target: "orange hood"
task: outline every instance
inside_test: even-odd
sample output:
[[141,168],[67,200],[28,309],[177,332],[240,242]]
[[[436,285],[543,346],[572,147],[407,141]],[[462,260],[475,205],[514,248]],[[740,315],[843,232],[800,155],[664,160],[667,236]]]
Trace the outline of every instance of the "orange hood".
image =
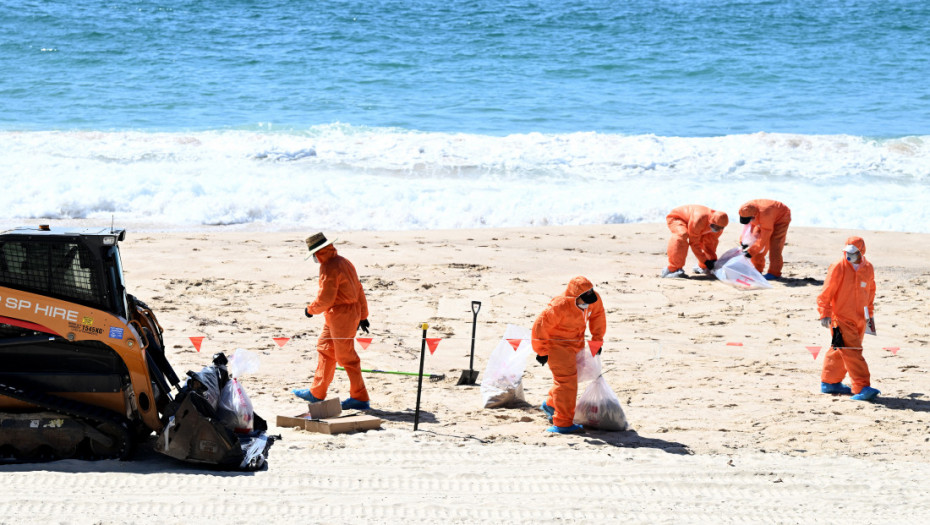
[[866,249],[864,241],[861,237],[857,236],[851,236],[846,240],[846,244],[856,246],[860,253],[864,256],[866,252]]
[[744,217],[756,217],[759,213],[759,209],[756,205],[751,203],[747,203],[740,208],[739,212],[739,216]]
[[572,278],[567,287],[564,296],[577,297],[589,290],[593,289],[593,284],[586,278],[582,276],[579,276]]
[[725,228],[728,224],[728,217],[726,213],[721,211],[714,211],[711,215],[711,224],[717,226],[721,228]]

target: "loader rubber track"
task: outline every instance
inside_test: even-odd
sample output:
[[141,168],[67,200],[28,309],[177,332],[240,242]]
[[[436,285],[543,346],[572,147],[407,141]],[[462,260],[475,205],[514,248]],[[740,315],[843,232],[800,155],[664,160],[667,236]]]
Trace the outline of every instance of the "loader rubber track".
[[[115,453],[108,455],[97,455],[96,459],[113,459],[128,460],[133,452],[134,445],[128,419],[115,413],[96,406],[49,394],[44,392],[26,389],[11,385],[7,382],[0,382],[0,395],[5,396],[35,405],[46,411],[57,413],[79,420],[82,424],[87,425],[113,439],[117,444]],[[69,459],[60,454],[58,459]]]

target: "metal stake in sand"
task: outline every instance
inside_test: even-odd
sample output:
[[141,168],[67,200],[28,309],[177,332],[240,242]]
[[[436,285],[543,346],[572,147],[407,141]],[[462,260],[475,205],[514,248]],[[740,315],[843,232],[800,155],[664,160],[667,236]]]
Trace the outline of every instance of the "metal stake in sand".
[[479,373],[473,369],[477,316],[481,306],[481,301],[472,301],[471,305],[473,313],[473,330],[471,342],[471,350],[469,370],[463,370],[459,380],[456,386],[467,385],[475,385]]
[[421,353],[419,371],[417,395],[415,412],[414,427],[413,431],[417,431],[419,419],[421,394],[425,355],[426,343],[426,339],[428,327],[428,323],[421,323],[422,332]]

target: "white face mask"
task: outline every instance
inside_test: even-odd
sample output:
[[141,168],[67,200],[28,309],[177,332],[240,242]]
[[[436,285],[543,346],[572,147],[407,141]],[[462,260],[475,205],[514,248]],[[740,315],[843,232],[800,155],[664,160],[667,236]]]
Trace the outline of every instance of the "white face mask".
[[582,310],[586,310],[587,309],[589,305],[586,303],[582,303],[576,306]]
[[319,263],[319,261],[316,255],[317,254],[313,254],[312,256],[313,260],[315,263]]

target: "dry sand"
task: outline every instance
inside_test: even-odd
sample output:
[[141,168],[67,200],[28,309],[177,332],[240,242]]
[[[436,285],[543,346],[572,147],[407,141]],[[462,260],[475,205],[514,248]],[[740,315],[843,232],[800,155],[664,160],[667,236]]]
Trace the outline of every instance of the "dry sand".
[[[434,356],[427,354],[426,371],[446,378],[423,383],[420,431],[412,432],[417,378],[382,374],[365,375],[375,413],[384,419],[383,430],[335,437],[272,427],[282,438],[271,450],[268,469],[257,473],[220,473],[193,468],[143,449],[133,462],[64,461],[44,464],[0,466],[0,523],[244,522],[407,522],[436,523],[583,521],[751,523],[930,522],[930,404],[928,294],[930,235],[795,228],[789,232],[784,280],[768,291],[744,292],[704,278],[661,280],[667,230],[664,225],[610,225],[604,226],[440,231],[338,233],[337,248],[357,266],[370,303],[373,344],[360,352],[365,369],[417,371],[423,321],[429,324],[429,336],[443,338]],[[306,407],[289,390],[307,385],[316,364],[315,344],[323,319],[305,319],[301,309],[317,292],[317,266],[305,258],[304,232],[130,233],[121,247],[130,291],[153,307],[164,329],[169,358],[180,373],[208,364],[211,353],[245,348],[260,353],[261,371],[243,380],[258,413],[273,423],[277,414],[296,415]],[[632,430],[560,436],[545,433],[546,422],[538,407],[551,383],[550,372],[530,359],[523,383],[528,404],[512,408],[482,409],[479,388],[455,386],[461,371],[468,367],[473,299],[483,302],[478,317],[475,368],[481,372],[508,323],[529,328],[539,311],[576,275],[587,275],[601,292],[609,317],[604,353],[606,377],[623,404]],[[806,346],[828,346],[830,334],[818,324],[815,304],[828,264],[838,259],[848,234],[863,235],[877,275],[876,318],[879,336],[867,337],[865,354],[881,397],[873,404],[818,393],[822,354],[815,361]],[[329,395],[344,395],[349,388],[343,372],[338,372]],[[201,353],[194,351],[189,336],[206,336]],[[271,338],[291,337],[281,349]]]

